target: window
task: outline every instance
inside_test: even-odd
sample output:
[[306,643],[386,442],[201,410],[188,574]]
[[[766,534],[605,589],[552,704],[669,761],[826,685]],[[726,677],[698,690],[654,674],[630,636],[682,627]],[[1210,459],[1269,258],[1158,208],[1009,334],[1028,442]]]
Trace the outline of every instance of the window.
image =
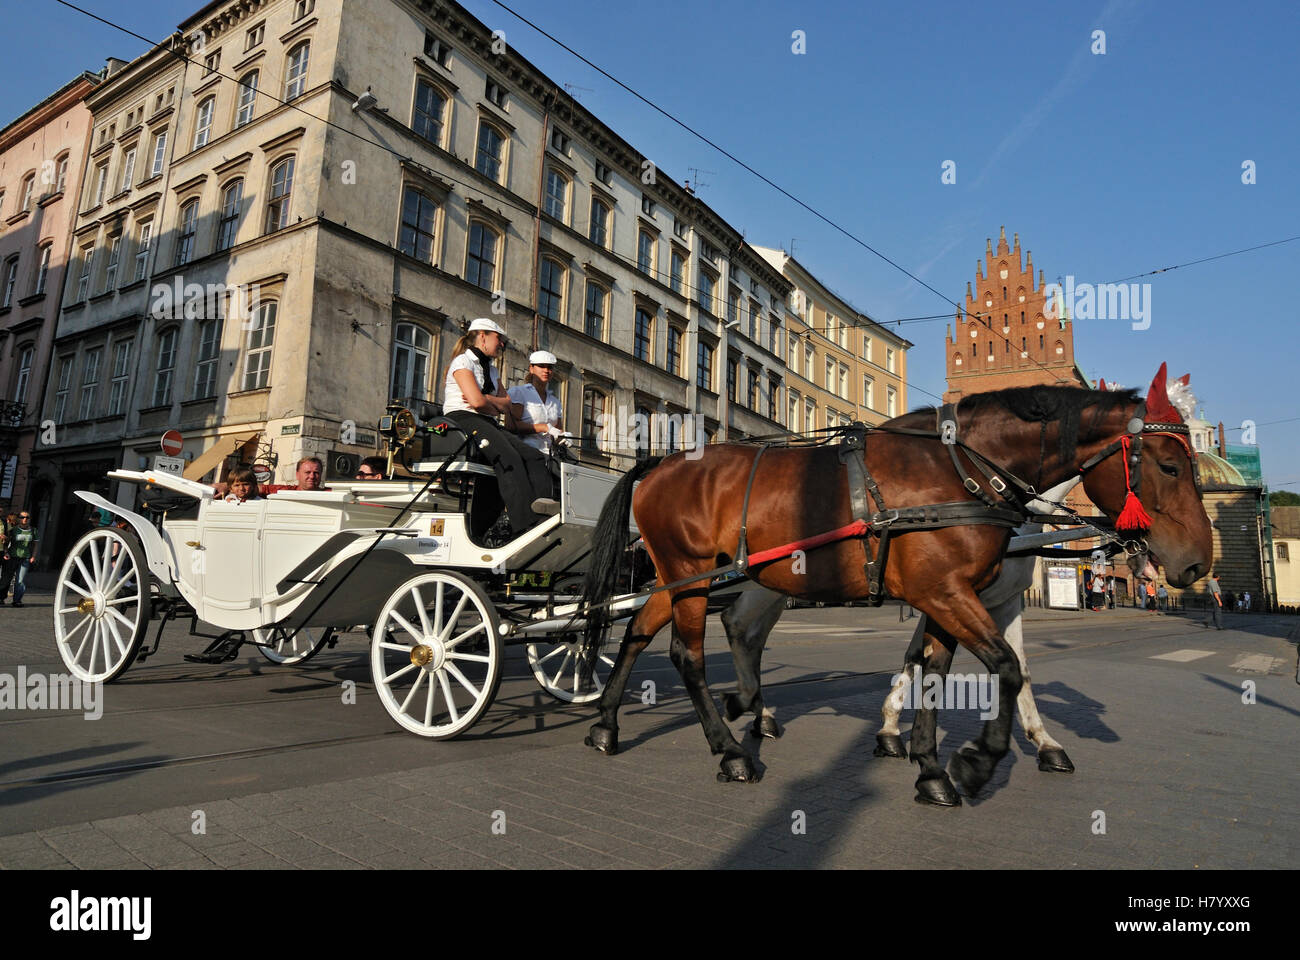
[[33,293],[39,295],[45,293],[52,248],[52,244],[46,244],[41,249],[40,255]]
[[199,105],[196,115],[195,135],[193,148],[197,149],[203,147],[209,142],[215,102],[215,97],[208,97]]
[[747,404],[748,408],[756,412],[759,410],[759,376],[757,371],[750,369],[748,371],[747,396]]
[[799,412],[801,404],[801,397],[796,391],[790,391],[788,395],[788,407],[787,426],[790,431],[798,431],[799,417]]
[[611,184],[612,178],[612,172],[610,168],[602,162],[597,161],[595,165],[595,175],[597,180],[607,185]]
[[426,31],[424,46],[424,55],[443,67],[447,67],[447,63],[450,47],[437,37]]
[[767,417],[771,420],[778,421],[778,408],[780,381],[772,376],[769,380],[768,408]]
[[825,362],[826,372],[825,386],[828,392],[835,393],[836,381],[836,364],[832,358],[827,357]]
[[88,351],[86,355],[79,401],[78,420],[88,420],[93,413],[99,379],[99,370],[102,348],[96,348]]
[[713,377],[714,347],[700,339],[697,348],[697,386],[709,391],[713,391]]
[[252,318],[247,340],[247,352],[245,358],[242,390],[262,389],[269,385],[269,374],[278,305],[276,301],[268,301],[259,305]]
[[568,192],[569,183],[567,178],[557,171],[552,169],[547,171],[546,192],[544,203],[544,209],[549,215],[562,222],[566,219]]
[[3,294],[0,298],[0,308],[9,308],[13,301],[13,294],[16,284],[19,262],[19,258],[15,256],[5,262]]
[[762,317],[760,304],[755,300],[750,300],[749,304],[750,330],[750,337],[756,343],[762,343],[761,332],[761,323]]
[[21,210],[31,210],[35,197],[35,174],[31,174],[24,179],[21,190]]
[[666,368],[668,372],[678,376],[682,376],[681,365],[682,344],[684,337],[684,331],[677,327],[670,325],[667,332],[667,358]]
[[162,333],[159,338],[152,406],[156,407],[170,405],[172,401],[172,389],[176,355],[176,346],[178,335],[178,328],[172,327]]
[[1289,562],[1289,544],[1282,542],[1278,542],[1276,545],[1277,560],[1283,562]]
[[641,209],[644,214],[653,217],[655,212],[655,201],[648,195],[643,192],[641,202]]
[[315,0],[295,0],[291,22],[295,22],[311,13],[314,9]]
[[891,348],[886,348],[886,369],[891,373],[895,372],[895,351]]
[[288,66],[286,74],[284,100],[291,100],[302,94],[305,88],[306,78],[309,64],[310,42],[305,42],[292,49],[288,59]]
[[423,80],[417,80],[416,93],[412,126],[417,135],[437,145],[441,145],[444,113],[446,100],[433,85]]
[[610,209],[608,205],[599,198],[593,197],[591,203],[589,240],[603,248],[607,247],[608,228]]
[[654,237],[647,231],[643,230],[639,232],[638,243],[637,269],[643,273],[650,275],[654,267],[654,252],[655,244]]
[[215,395],[221,323],[218,319],[211,319],[199,324],[199,342],[193,392],[193,399],[204,399]]
[[126,152],[123,163],[123,167],[120,190],[126,191],[132,188],[137,154],[137,149],[133,147]]
[[64,421],[74,362],[73,357],[62,357],[60,361],[55,397],[54,418],[56,424],[62,425]]
[[227,250],[235,244],[242,210],[243,179],[238,179],[227,186],[223,193],[222,207],[218,230],[217,250]]
[[549,258],[543,258],[540,267],[538,299],[538,312],[540,316],[551,321],[560,322],[562,318],[564,279],[564,269],[560,264]]
[[815,383],[814,367],[815,363],[815,354],[814,349],[811,345],[805,344],[805,369],[804,367],[805,378],[810,382]]
[[204,77],[208,76],[218,71],[220,65],[221,51],[218,50],[207,55],[204,59],[205,70]]
[[125,412],[126,401],[130,380],[130,357],[133,341],[126,340],[115,344],[108,413],[109,416],[118,416]]
[[288,225],[295,163],[295,157],[287,157],[274,166],[271,173],[271,187],[267,206],[266,221],[266,233],[271,233]]
[[489,77],[486,79],[485,94],[487,100],[498,107],[504,109],[506,108],[506,99],[508,91],[499,83]]
[[566,156],[569,154],[570,138],[557,128],[552,130],[550,142],[551,148]]
[[503,154],[504,138],[494,127],[486,123],[480,122],[477,151],[475,166],[478,172],[497,182],[500,182]]
[[34,356],[34,346],[28,346],[22,349],[19,360],[16,386],[13,397],[14,401],[18,403],[24,403],[27,398],[27,392],[30,379]]
[[55,193],[61,193],[65,192],[69,161],[69,157],[65,156],[58,161],[57,167]]
[[150,176],[152,177],[160,175],[163,169],[165,157],[165,151],[167,139],[167,132],[164,130],[154,136],[153,145],[153,152]]
[[805,432],[810,433],[816,429],[816,406],[812,399],[808,398],[805,402]]
[[737,385],[738,363],[736,359],[729,358],[727,365],[726,389],[728,400],[733,403],[737,402],[738,398],[737,393]]
[[74,302],[81,302],[88,296],[90,277],[93,269],[94,253],[94,244],[89,244],[81,248],[81,273]]
[[140,224],[135,255],[135,262],[133,276],[133,282],[143,279],[146,273],[148,258],[151,246],[153,227],[152,221],[145,221]]
[[686,239],[689,231],[688,225],[682,220],[680,218],[674,217],[674,225],[673,227],[675,235],[682,239]]
[[862,401],[862,405],[866,408],[871,409],[875,409],[874,402],[874,380],[869,376],[863,376]]
[[870,361],[871,357],[872,337],[865,335],[863,336],[862,351],[862,358],[866,360]]
[[710,314],[714,313],[714,290],[715,278],[707,270],[700,270],[698,277],[698,290],[700,307]]
[[602,418],[605,414],[606,398],[604,392],[592,387],[586,387],[583,394],[583,406],[582,437],[585,445],[594,448],[601,432],[602,424]]
[[892,386],[887,389],[887,406],[886,413],[891,418],[897,416],[897,392]]
[[467,256],[466,279],[471,283],[485,290],[494,290],[497,236],[493,231],[480,222],[475,221],[471,223],[469,248]]
[[727,300],[726,317],[728,323],[738,322],[738,304],[739,290],[733,287],[729,288]]
[[240,127],[248,123],[253,119],[257,92],[260,75],[259,71],[255,70],[246,74],[239,83],[236,120],[235,127]]
[[121,251],[121,235],[110,238],[103,291],[107,292],[115,289],[117,282],[117,276]]
[[427,398],[428,373],[431,355],[431,336],[427,331],[413,324],[397,324],[394,346],[394,354],[389,396],[393,398],[407,398],[422,400]]
[[653,354],[653,317],[645,308],[638,307],[635,311],[634,336],[634,358],[647,362],[651,361]]
[[432,263],[435,234],[435,219],[438,205],[430,198],[416,188],[407,186],[404,191],[402,211],[402,219],[399,240],[399,250],[403,253],[427,263]]
[[672,290],[680,294],[684,294],[684,256],[674,248],[671,255],[670,280],[670,285]]
[[261,23],[246,32],[245,51],[251,50],[262,43],[264,38],[265,24]]
[[106,193],[108,178],[108,163],[106,162],[97,166],[95,174],[94,197],[92,206],[98,206],[103,203]]
[[197,225],[197,218],[199,202],[195,199],[186,204],[181,210],[174,264],[178,266],[186,264],[192,259]]
[[606,291],[594,282],[588,281],[586,287],[586,293],[584,331],[589,336],[598,340],[605,340],[606,295]]

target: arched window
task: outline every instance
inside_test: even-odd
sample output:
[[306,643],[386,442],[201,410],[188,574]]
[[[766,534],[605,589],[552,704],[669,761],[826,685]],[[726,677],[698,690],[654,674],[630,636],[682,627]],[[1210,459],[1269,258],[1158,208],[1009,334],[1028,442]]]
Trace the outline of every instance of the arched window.
[[193,149],[197,149],[204,146],[209,142],[215,102],[215,97],[210,96],[204,99],[200,104],[196,112],[196,122]]
[[55,193],[62,193],[65,191],[69,162],[69,154],[65,153],[57,159]]
[[17,279],[19,263],[19,257],[15,255],[5,262],[3,276],[3,292],[0,298],[0,308],[9,308],[12,304]]
[[224,250],[235,245],[242,210],[243,179],[237,179],[229,184],[223,192],[222,206],[216,250]]
[[585,315],[584,328],[587,335],[598,340],[605,341],[605,329],[607,293],[601,286],[589,280],[586,287]]
[[416,92],[412,123],[413,130],[420,136],[437,145],[441,145],[446,99],[436,87],[421,78],[416,84]]
[[594,387],[586,387],[583,394],[583,409],[582,432],[583,446],[587,449],[598,449],[597,442],[601,432],[601,418],[605,414],[607,398],[604,392]]
[[193,257],[197,224],[199,201],[195,199],[185,204],[180,213],[175,260],[177,266],[188,263]]
[[647,362],[651,361],[653,354],[653,314],[641,307],[637,307],[635,311],[634,328],[634,355],[637,359]]
[[47,243],[41,247],[39,256],[38,267],[33,290],[34,294],[41,294],[45,293],[52,250],[52,243]]
[[295,157],[290,156],[281,160],[272,168],[270,189],[268,195],[266,218],[266,232],[271,233],[288,225],[295,164]]
[[159,334],[152,407],[169,406],[172,401],[172,392],[178,334],[178,328],[173,326]]
[[483,289],[491,291],[495,288],[496,265],[498,238],[496,233],[480,221],[471,221],[470,237],[467,255],[466,274],[467,281]]
[[476,161],[475,165],[478,172],[488,177],[493,181],[500,182],[503,159],[505,138],[496,128],[481,120],[478,135]]
[[700,305],[702,309],[711,314],[715,312],[714,293],[715,278],[707,270],[701,269],[698,274],[698,292]]
[[408,323],[401,323],[396,326],[392,370],[389,393],[390,399],[403,399],[426,400],[431,356],[431,335],[421,327]]
[[566,217],[568,205],[569,179],[559,171],[550,168],[547,172],[546,191],[544,202],[544,209],[549,215],[562,222],[566,222]]
[[26,211],[31,209],[36,198],[35,191],[35,174],[31,173],[23,180],[21,190],[21,201],[20,210]]
[[242,390],[251,390],[264,388],[269,385],[269,375],[278,307],[277,301],[267,301],[260,304],[252,316],[248,333]]
[[305,89],[309,60],[310,42],[304,42],[293,48],[288,57],[283,100],[291,100],[302,94]]
[[653,236],[649,231],[640,230],[638,240],[637,267],[642,273],[651,274],[654,268],[654,257],[655,241]]
[[34,346],[28,345],[20,349],[18,370],[15,388],[12,399],[19,404],[25,403],[34,359]]
[[590,228],[589,239],[594,243],[603,248],[607,246],[608,229],[610,209],[606,203],[597,197],[593,197],[591,204]]
[[564,271],[563,265],[548,257],[542,259],[540,267],[538,298],[538,314],[550,321],[561,322],[563,309]]
[[198,334],[198,349],[196,357],[196,366],[193,395],[193,399],[205,399],[215,396],[220,342],[221,320],[211,319],[200,323]]
[[237,114],[234,127],[240,127],[248,123],[253,119],[257,92],[260,76],[259,71],[253,70],[246,74],[240,81],[238,89]]
[[132,377],[131,357],[133,340],[127,339],[114,343],[113,363],[108,411],[109,416],[118,416],[125,412],[127,395]]
[[411,186],[407,186],[404,191],[402,213],[402,221],[399,239],[399,251],[426,263],[432,263],[433,259],[437,205],[435,201],[419,190]]
[[960,367],[963,362],[963,358],[959,353],[954,356],[954,365]]

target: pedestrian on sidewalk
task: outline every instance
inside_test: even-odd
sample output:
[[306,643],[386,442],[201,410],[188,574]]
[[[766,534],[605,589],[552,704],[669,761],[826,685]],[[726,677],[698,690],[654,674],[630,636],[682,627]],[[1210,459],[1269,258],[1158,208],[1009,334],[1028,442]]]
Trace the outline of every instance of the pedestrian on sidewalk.
[[1109,574],[1106,578],[1105,588],[1106,604],[1108,609],[1115,609],[1115,590],[1114,577]]
[[[1212,574],[1207,586],[1211,596],[1211,617],[1216,628],[1222,631],[1222,612],[1223,600],[1219,582],[1220,578],[1217,574]],[[1210,623],[1210,618],[1207,619],[1204,625],[1208,628]]]
[[4,548],[4,558],[0,565],[0,606],[4,603],[9,591],[10,583],[14,584],[14,607],[22,607],[26,589],[25,582],[28,569],[35,557],[38,543],[36,532],[30,525],[30,514],[23,510],[18,516],[17,525],[12,527],[7,532]]
[[1091,607],[1094,612],[1099,612],[1105,607],[1105,588],[1104,577],[1098,575],[1094,575],[1092,583],[1092,605]]
[[1156,595],[1160,614],[1168,614],[1168,599],[1169,595],[1165,586],[1162,582],[1157,589]]
[[1157,608],[1156,599],[1156,587],[1154,581],[1148,580],[1145,585],[1146,605],[1146,609],[1152,612],[1156,612]]

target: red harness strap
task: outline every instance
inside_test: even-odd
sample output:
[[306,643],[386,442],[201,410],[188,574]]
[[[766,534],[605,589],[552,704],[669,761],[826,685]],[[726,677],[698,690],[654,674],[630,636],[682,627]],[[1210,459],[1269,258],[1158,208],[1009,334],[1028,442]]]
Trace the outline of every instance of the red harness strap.
[[749,554],[748,562],[751,566],[768,562],[789,556],[796,551],[812,549],[837,541],[867,536],[871,526],[864,520],[856,520],[849,524],[830,531],[780,546]]

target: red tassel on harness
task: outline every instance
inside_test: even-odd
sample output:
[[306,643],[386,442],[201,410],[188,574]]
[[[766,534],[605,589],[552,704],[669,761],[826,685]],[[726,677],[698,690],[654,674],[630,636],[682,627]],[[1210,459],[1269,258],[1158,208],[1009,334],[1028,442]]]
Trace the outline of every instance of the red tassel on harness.
[[1127,494],[1124,506],[1116,521],[1116,530],[1122,532],[1137,532],[1149,530],[1152,523],[1140,500],[1131,488],[1129,469],[1129,456],[1130,438],[1126,435],[1121,438],[1121,444]]

